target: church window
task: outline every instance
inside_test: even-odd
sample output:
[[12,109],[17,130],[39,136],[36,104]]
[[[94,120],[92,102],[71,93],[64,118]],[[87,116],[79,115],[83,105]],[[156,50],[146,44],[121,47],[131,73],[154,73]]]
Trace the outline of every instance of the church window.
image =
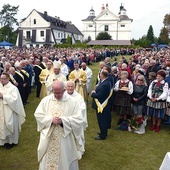
[[60,38],[60,31],[58,34],[58,38]]
[[104,31],[109,31],[109,27],[110,26],[106,25],[105,24]]
[[43,37],[44,37],[44,31],[40,31],[40,36]]
[[34,24],[36,24],[36,19],[34,19]]

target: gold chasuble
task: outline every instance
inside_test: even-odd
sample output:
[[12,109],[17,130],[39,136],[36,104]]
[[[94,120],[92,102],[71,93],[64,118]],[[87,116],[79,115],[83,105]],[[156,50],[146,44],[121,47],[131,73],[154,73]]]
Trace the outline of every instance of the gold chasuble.
[[[75,91],[76,91],[80,94],[81,94],[85,101],[86,99],[87,101],[87,90],[86,85],[87,77],[85,71],[84,71],[80,69],[76,70],[74,70],[70,73],[69,78],[69,80],[74,81],[75,83]],[[75,82],[77,80],[75,79],[79,79],[79,82]]]
[[40,94],[40,98],[45,98],[43,97],[47,96],[47,92],[46,85],[45,84],[47,79],[49,75],[53,74],[53,69],[47,70],[49,69],[43,69],[40,74],[39,77],[41,84],[42,84]]

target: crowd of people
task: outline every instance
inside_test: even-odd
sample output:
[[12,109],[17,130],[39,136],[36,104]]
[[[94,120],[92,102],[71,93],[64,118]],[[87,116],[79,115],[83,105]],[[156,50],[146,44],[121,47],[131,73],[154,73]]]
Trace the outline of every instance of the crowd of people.
[[[75,49],[39,48],[34,48],[13,48],[7,50],[3,48],[0,49],[0,73],[1,77],[0,84],[0,145],[8,149],[12,148],[14,145],[18,144],[19,132],[25,120],[25,114],[24,107],[29,103],[28,98],[32,91],[32,87],[36,89],[36,97],[42,99],[34,113],[40,133],[40,140],[38,148],[38,159],[40,163],[40,169],[78,169],[78,163],[85,151],[85,139],[84,132],[88,126],[87,117],[87,108],[88,98],[92,96],[92,108],[95,109],[99,128],[98,136],[94,140],[105,140],[112,123],[112,112],[116,113],[120,116],[117,124],[120,125],[125,121],[137,117],[151,117],[152,124],[150,128],[151,131],[159,132],[162,121],[169,121],[170,99],[170,49],[163,49],[156,51],[141,49],[123,49],[119,50],[99,49]],[[97,77],[93,77],[96,81],[95,87],[92,87],[91,82],[93,73],[89,66],[95,62],[99,63],[99,69]],[[117,54],[124,54],[118,62],[117,58]],[[131,54],[130,59],[126,59],[126,54]]]
[[[169,71],[170,65],[170,50],[166,49],[163,49],[159,51],[138,51],[127,60],[123,55],[118,63],[115,57],[111,63],[111,57],[106,57],[105,60],[99,63],[99,69],[98,78],[96,84],[96,89],[92,91],[93,107],[97,113],[98,122],[100,130],[99,135],[94,139],[101,140],[106,139],[107,131],[110,127],[111,117],[111,112],[113,111],[117,113],[120,117],[117,123],[117,125],[125,124],[126,121],[127,123],[126,131],[128,128],[128,122],[138,117],[143,117],[146,119],[151,118],[152,124],[150,128],[151,131],[160,132],[160,127],[162,122],[169,123],[169,113],[170,75]],[[106,76],[106,72],[109,74]],[[110,83],[110,89],[108,86]]]

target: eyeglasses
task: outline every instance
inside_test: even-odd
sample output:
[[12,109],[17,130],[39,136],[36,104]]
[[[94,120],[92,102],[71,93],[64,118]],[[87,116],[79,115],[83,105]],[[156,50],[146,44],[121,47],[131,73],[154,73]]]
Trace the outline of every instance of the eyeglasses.
[[144,81],[141,79],[136,79],[139,81]]

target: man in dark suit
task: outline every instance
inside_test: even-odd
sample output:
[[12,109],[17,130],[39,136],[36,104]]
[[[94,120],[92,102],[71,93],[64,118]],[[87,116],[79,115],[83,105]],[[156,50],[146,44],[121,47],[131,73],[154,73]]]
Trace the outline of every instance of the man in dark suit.
[[35,74],[35,78],[36,92],[36,97],[40,98],[38,97],[40,97],[41,83],[39,79],[39,76],[41,72],[43,69],[41,66],[41,61],[38,59],[36,59],[35,62],[35,64],[33,68]]
[[111,67],[110,58],[111,57],[106,57],[105,59],[105,63],[106,65]]
[[160,69],[156,64],[156,60],[152,59],[150,62],[150,65],[147,70],[145,75],[146,75],[147,78],[149,78],[149,73],[151,72],[155,72],[156,74],[159,69],[160,71]]
[[24,76],[25,84],[25,103],[24,104],[28,103],[28,102],[27,99],[28,101],[29,91],[30,83],[29,78],[29,74],[26,70],[24,66],[23,68],[22,62],[26,62],[23,60],[21,63],[21,67],[22,67],[20,71],[20,73]]
[[98,140],[102,140],[106,139],[107,135],[107,132],[110,125],[110,121],[109,119],[111,112],[109,100],[110,95],[111,91],[111,84],[109,80],[108,79],[108,71],[106,70],[102,70],[100,74],[101,82],[96,88],[96,89],[91,92],[91,96],[93,99],[92,104],[92,108],[96,110],[97,117],[98,123],[100,130],[99,136],[98,136],[93,139]]
[[17,87],[20,93],[22,101],[25,106],[26,103],[26,96],[25,92],[26,82],[22,73],[21,72],[22,67],[20,63],[18,62],[16,62],[15,65],[16,70],[14,76],[13,76],[17,83]]

